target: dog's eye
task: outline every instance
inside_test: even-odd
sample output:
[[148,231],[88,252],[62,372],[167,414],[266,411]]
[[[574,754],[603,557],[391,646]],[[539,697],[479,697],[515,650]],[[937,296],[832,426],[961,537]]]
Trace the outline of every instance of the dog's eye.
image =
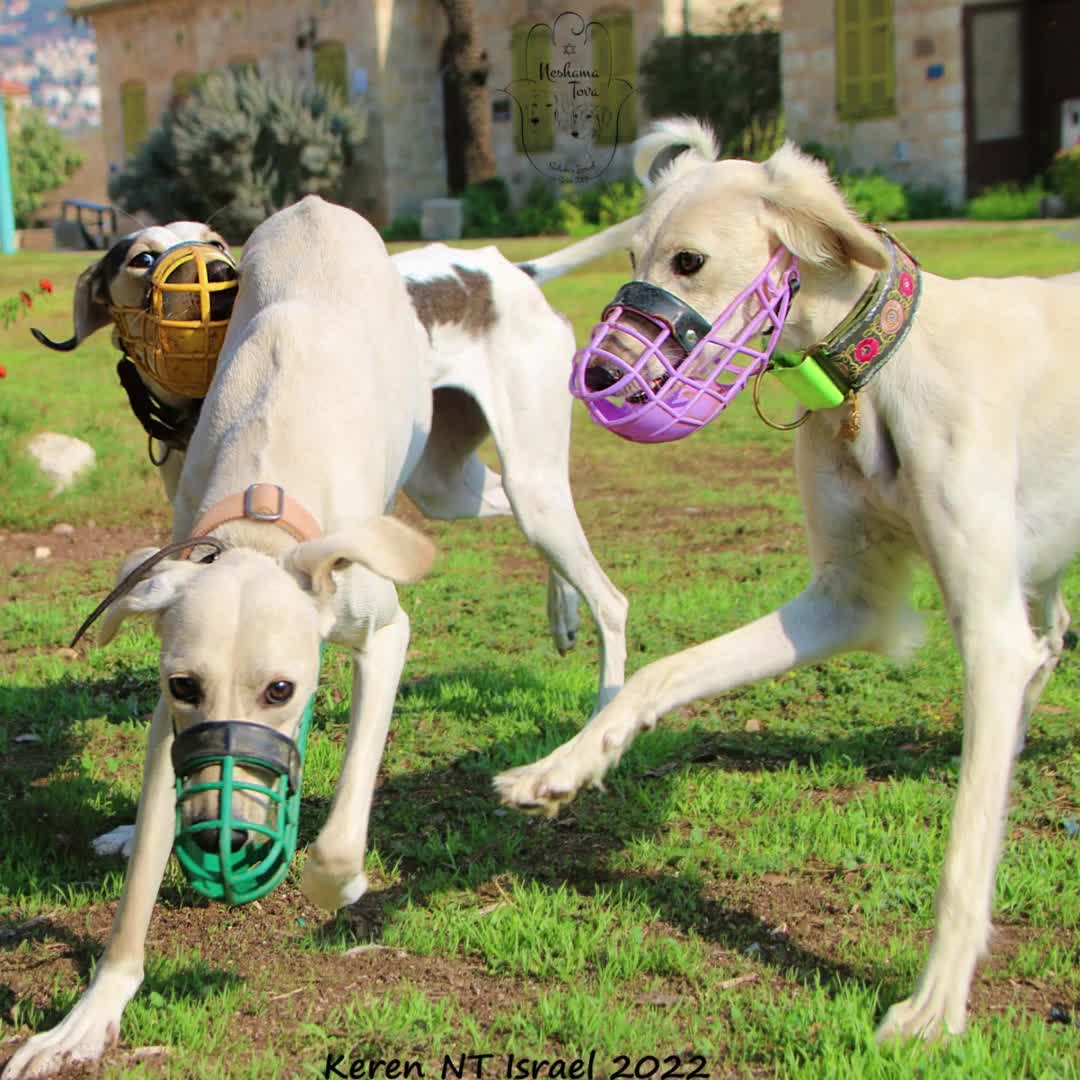
[[689,276],[698,272],[702,267],[705,261],[705,256],[696,252],[680,251],[672,258],[672,267],[675,274],[682,276]]
[[169,678],[168,683],[169,690],[174,699],[182,703],[194,705],[198,704],[202,698],[202,690],[198,680],[189,676],[174,676]]
[[146,269],[152,266],[156,260],[156,256],[151,251],[142,251],[131,259],[128,264],[128,268],[133,269]]
[[289,701],[293,695],[295,687],[294,683],[284,680],[278,680],[268,685],[265,691],[264,696],[266,703],[272,705],[280,705]]
[[629,252],[629,258],[632,272],[636,272],[636,260],[635,256],[633,252]]
[[227,252],[228,250],[227,245],[223,241],[215,239],[208,242],[223,252]]

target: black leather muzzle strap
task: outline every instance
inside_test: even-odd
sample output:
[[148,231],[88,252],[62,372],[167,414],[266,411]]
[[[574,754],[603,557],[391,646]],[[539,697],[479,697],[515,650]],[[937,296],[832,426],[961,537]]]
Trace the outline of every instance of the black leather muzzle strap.
[[128,398],[130,407],[148,435],[172,449],[185,452],[198,419],[203,399],[193,399],[191,406],[178,408],[164,403],[149,390],[139,375],[135,364],[125,356],[117,365],[117,374]]
[[690,353],[704,339],[711,329],[711,324],[697,311],[674,294],[647,282],[634,280],[622,286],[601,317],[606,319],[610,311],[617,306],[661,320],[671,328],[674,337],[686,352]]
[[301,765],[300,753],[293,740],[261,724],[237,721],[223,722],[206,722],[185,730],[175,737],[171,752],[174,773],[181,778],[199,767],[231,756],[257,766],[262,766],[279,775],[288,775],[290,793],[299,789]]

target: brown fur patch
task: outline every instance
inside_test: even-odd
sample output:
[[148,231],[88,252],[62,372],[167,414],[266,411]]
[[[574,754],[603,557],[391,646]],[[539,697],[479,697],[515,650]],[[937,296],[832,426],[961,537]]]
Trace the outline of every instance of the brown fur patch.
[[454,265],[454,276],[446,275],[424,281],[407,280],[406,285],[418,317],[430,335],[435,324],[458,325],[471,333],[481,333],[495,324],[495,310],[491,282],[488,276],[480,271],[470,270]]

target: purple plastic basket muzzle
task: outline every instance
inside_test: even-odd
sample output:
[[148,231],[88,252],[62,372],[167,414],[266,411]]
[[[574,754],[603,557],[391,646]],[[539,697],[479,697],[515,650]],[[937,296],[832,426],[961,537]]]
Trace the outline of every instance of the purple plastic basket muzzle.
[[[570,382],[570,393],[584,401],[594,421],[623,438],[644,443],[674,441],[690,435],[714,419],[767,363],[781,335],[798,281],[797,259],[781,246],[749,286],[740,293],[702,335],[677,329],[669,317],[627,305],[613,304],[604,311],[603,321],[594,327],[589,345],[576,354]],[[706,325],[708,321],[672,294],[647,286],[683,312],[687,320]],[[601,389],[589,389],[585,381],[588,369],[601,366],[615,382]],[[741,325],[731,337],[723,332],[726,324],[741,318]],[[614,349],[641,350],[632,360]],[[698,341],[688,350],[686,344],[696,336]],[[622,335],[618,343],[609,339],[614,334]]]

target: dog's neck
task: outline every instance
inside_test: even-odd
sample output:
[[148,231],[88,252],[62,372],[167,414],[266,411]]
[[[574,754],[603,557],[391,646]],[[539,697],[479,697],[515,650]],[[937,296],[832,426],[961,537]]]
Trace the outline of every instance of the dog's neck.
[[[297,545],[298,541],[284,530],[271,523],[248,520],[237,520],[225,523],[212,530],[209,535],[221,540],[230,548],[244,548],[256,551],[276,560]],[[200,552],[196,548],[195,557],[199,557]]]
[[800,263],[800,287],[798,295],[792,305],[779,347],[784,351],[806,351],[817,343],[825,340],[848,316],[879,272],[855,262],[845,267],[825,269],[808,263]]

